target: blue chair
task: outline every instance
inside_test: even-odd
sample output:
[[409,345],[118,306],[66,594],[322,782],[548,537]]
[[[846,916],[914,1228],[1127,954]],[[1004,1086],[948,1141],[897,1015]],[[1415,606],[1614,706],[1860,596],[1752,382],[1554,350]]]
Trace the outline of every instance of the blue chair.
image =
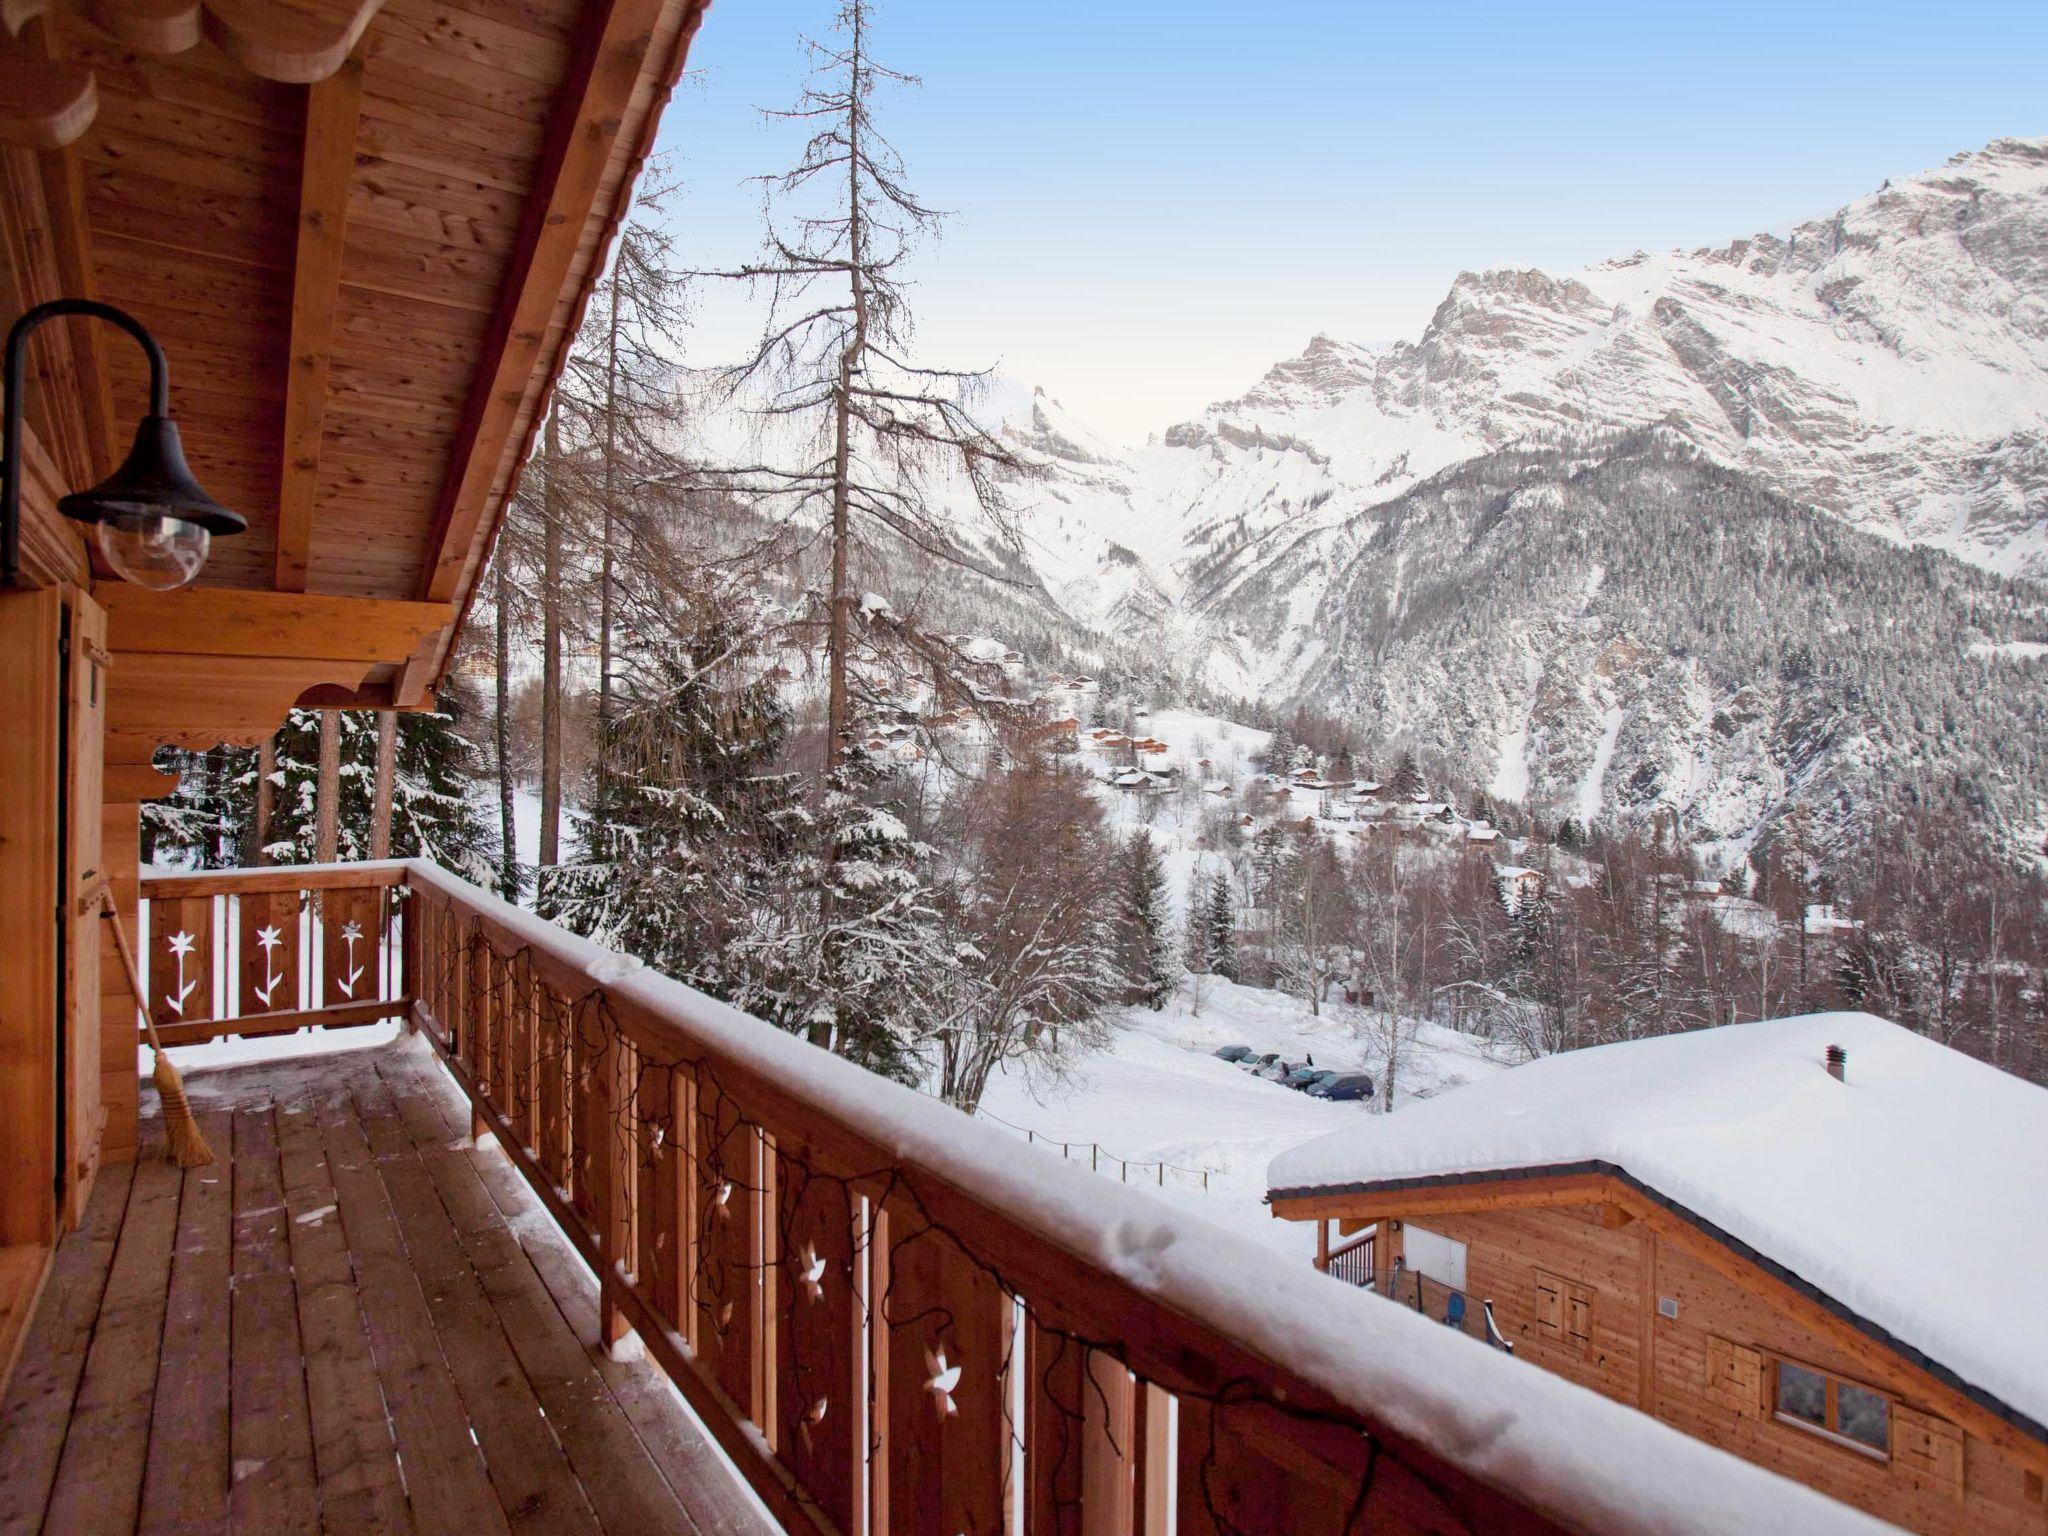
[[1444,1321],[1446,1326],[1462,1329],[1466,1313],[1466,1299],[1461,1292],[1453,1291],[1448,1296]]

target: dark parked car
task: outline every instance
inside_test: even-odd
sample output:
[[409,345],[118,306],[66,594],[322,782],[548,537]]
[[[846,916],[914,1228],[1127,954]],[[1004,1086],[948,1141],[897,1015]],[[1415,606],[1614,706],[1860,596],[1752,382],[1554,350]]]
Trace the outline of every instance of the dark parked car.
[[1310,1066],[1303,1066],[1290,1073],[1283,1079],[1284,1085],[1297,1090],[1306,1091],[1322,1081],[1337,1078],[1340,1074],[1334,1071]]
[[1304,1091],[1311,1096],[1336,1101],[1350,1101],[1369,1100],[1374,1096],[1374,1082],[1367,1074],[1331,1074],[1317,1082],[1309,1084]]
[[1240,1044],[1233,1044],[1220,1047],[1213,1052],[1214,1056],[1227,1062],[1237,1063],[1252,1055],[1250,1047]]

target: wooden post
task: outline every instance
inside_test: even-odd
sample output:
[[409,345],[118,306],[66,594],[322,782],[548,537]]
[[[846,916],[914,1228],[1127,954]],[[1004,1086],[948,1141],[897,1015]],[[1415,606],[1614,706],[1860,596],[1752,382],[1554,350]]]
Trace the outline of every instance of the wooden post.
[[274,733],[259,744],[255,808],[252,826],[252,846],[247,860],[253,867],[268,864],[267,848],[274,809],[274,790],[273,779],[276,769],[276,741]]
[[386,710],[378,712],[378,729],[370,845],[370,858],[383,859],[390,857],[390,837],[393,806],[396,742],[396,712]]
[[1317,1249],[1314,1263],[1317,1270],[1327,1274],[1330,1262],[1330,1225],[1328,1219],[1319,1219],[1316,1224],[1316,1241]]
[[324,864],[336,862],[338,849],[340,734],[338,710],[321,710],[320,714],[316,803],[315,861]]

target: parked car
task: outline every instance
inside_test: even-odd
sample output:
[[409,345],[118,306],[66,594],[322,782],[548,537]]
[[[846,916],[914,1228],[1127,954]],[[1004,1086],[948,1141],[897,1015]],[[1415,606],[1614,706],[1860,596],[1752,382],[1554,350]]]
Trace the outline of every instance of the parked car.
[[1308,1066],[1304,1066],[1294,1070],[1283,1080],[1285,1085],[1300,1091],[1306,1091],[1322,1081],[1337,1078],[1340,1074],[1332,1070]]
[[1231,1044],[1217,1048],[1212,1054],[1216,1057],[1227,1062],[1237,1063],[1252,1055],[1250,1047],[1240,1044]]
[[1278,1053],[1269,1052],[1262,1055],[1247,1055],[1236,1059],[1235,1064],[1248,1071],[1259,1072],[1275,1063],[1278,1059]]
[[1352,1101],[1369,1100],[1374,1096],[1375,1086],[1371,1076],[1364,1074],[1337,1074],[1333,1073],[1319,1081],[1308,1085],[1304,1091],[1313,1097],[1337,1101]]
[[1303,1063],[1287,1061],[1276,1056],[1258,1069],[1256,1075],[1273,1082],[1284,1082],[1291,1073],[1301,1067]]

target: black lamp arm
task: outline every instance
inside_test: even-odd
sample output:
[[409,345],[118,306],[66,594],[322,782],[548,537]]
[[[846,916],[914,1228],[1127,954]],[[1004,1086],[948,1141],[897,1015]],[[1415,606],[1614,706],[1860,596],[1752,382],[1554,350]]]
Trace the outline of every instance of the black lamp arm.
[[66,298],[40,304],[23,313],[8,332],[4,358],[4,436],[0,436],[0,585],[15,586],[19,575],[20,454],[27,341],[34,331],[49,320],[74,316],[102,319],[129,334],[145,352],[150,368],[150,415],[160,417],[169,415],[167,363],[161,347],[140,322],[126,312],[98,301]]

